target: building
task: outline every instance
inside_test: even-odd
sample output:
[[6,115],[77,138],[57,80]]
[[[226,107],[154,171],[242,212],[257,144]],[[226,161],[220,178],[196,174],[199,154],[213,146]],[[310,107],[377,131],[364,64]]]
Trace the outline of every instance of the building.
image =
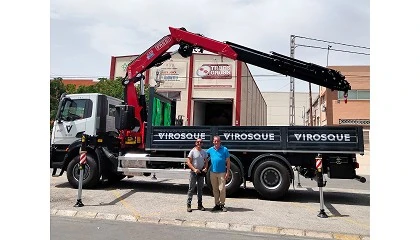
[[[170,59],[164,62],[161,66],[148,69],[144,72],[145,78],[145,83],[157,88],[157,92],[177,100],[177,104],[176,115],[182,117],[184,125],[229,125],[244,126],[251,125],[255,126],[267,124],[267,105],[247,66],[244,62],[238,61],[218,55],[194,53],[190,58],[184,58],[177,53]],[[110,79],[114,79],[117,77],[125,77],[127,68],[130,62],[134,60],[138,55],[130,55],[128,56],[115,56],[111,57]]]
[[[370,66],[330,66],[328,67],[341,72],[350,84],[352,89],[348,92],[347,103],[345,100],[343,91],[332,91],[323,87],[320,88],[320,94],[315,98],[313,98],[312,120],[314,126],[341,126],[346,125],[363,126],[365,138],[365,143],[369,144],[370,116]],[[305,124],[310,126],[309,115],[309,110],[308,108]]]
[[[261,92],[267,104],[267,126],[288,126],[289,124],[290,92]],[[305,115],[309,105],[309,92],[295,92],[295,125],[305,125],[305,121],[306,117]],[[312,98],[315,99],[318,95],[318,93],[312,93]]]

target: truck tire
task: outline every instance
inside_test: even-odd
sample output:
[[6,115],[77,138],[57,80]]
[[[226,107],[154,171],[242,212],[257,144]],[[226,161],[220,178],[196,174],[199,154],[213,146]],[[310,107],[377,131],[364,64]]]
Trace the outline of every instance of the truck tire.
[[[242,182],[242,175],[240,169],[235,163],[231,161],[230,168],[230,177],[231,178],[227,179],[226,186],[226,195],[229,196],[233,196],[239,189]],[[206,185],[210,191],[212,196],[213,195],[211,182],[210,179],[210,171],[207,172],[205,180],[206,184]]]
[[290,174],[286,167],[280,163],[276,161],[272,160],[267,160],[269,161],[264,161],[257,165],[253,177],[253,183],[254,187],[261,196],[266,199],[271,200],[276,200],[282,198],[287,192],[290,186]]
[[[88,154],[83,175],[84,175],[82,188],[87,188],[85,189],[93,188],[99,183],[100,177],[98,166],[96,162],[92,156]],[[73,188],[78,188],[80,174],[79,163],[80,159],[79,155],[76,155],[71,161],[68,166],[67,169],[67,177],[68,181]]]

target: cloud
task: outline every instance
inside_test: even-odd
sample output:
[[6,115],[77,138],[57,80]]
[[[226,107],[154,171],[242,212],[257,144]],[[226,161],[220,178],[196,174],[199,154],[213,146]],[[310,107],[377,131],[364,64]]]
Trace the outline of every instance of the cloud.
[[[326,0],[296,0],[292,1],[278,0],[241,1],[237,0],[201,0],[166,1],[126,0],[119,1],[111,0],[56,0],[51,2],[51,22],[59,21],[61,25],[51,29],[51,44],[55,41],[55,28],[73,28],[77,34],[86,39],[87,46],[70,45],[71,43],[60,42],[69,45],[67,54],[76,54],[79,48],[89,48],[89,53],[108,60],[112,55],[123,55],[140,54],[169,32],[168,27],[184,27],[190,31],[200,33],[219,41],[229,41],[265,52],[274,51],[289,56],[290,52],[290,35],[296,35],[369,47],[369,1],[361,0],[346,1]],[[360,65],[369,63],[369,56],[330,51],[329,55],[332,65]],[[299,46],[296,50],[296,57],[303,60],[325,65],[326,61],[326,50]],[[327,47],[326,43],[296,39],[299,44]],[[110,66],[102,66],[104,75],[108,74]],[[339,45],[333,45],[337,49],[350,49]],[[61,53],[55,51],[52,55],[52,60]],[[254,68],[253,73],[266,71]],[[52,64],[52,71],[56,68]]]

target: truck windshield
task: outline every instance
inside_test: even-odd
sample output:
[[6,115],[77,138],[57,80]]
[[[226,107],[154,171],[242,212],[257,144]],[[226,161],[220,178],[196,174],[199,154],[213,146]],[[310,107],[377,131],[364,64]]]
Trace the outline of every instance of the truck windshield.
[[92,101],[89,99],[76,99],[74,100],[69,100],[65,101],[64,106],[62,109],[61,114],[61,119],[65,121],[72,121],[90,117],[92,113],[92,107],[88,106],[92,106]]

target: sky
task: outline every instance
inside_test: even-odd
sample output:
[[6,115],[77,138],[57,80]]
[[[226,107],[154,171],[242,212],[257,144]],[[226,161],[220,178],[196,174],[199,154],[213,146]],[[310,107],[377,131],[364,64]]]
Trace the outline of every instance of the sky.
[[[169,0],[154,1],[138,0],[82,0],[50,0],[50,77],[69,77],[90,78],[109,77],[111,56],[132,55],[141,54],[169,32],[168,26],[179,28],[184,27],[189,31],[199,33],[219,41],[229,41],[264,52],[274,51],[290,57],[290,35],[298,36],[295,41],[298,46],[295,50],[295,58],[323,66],[330,65],[370,65],[370,2],[365,0],[340,1],[334,0],[192,0],[175,1]],[[250,70],[261,91],[290,91],[290,78],[267,70],[249,65]],[[295,92],[308,91],[309,83],[295,78]],[[326,50],[329,44],[332,50]],[[316,87],[312,87],[313,91],[317,91]],[[346,45],[361,46],[352,47]],[[323,41],[316,41],[309,38]]]

